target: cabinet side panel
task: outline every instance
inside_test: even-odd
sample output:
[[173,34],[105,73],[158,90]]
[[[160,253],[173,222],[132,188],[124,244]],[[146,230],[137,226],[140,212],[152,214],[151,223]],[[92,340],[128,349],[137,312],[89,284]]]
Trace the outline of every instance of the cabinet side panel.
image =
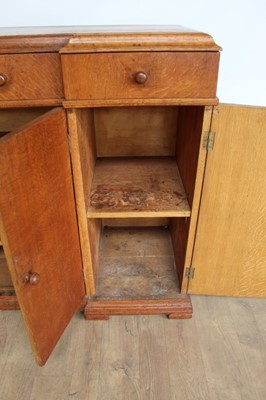
[[89,109],[81,110],[77,109],[68,111],[68,120],[70,136],[71,155],[73,171],[79,226],[83,263],[85,281],[87,294],[95,294],[95,284],[97,267],[99,240],[101,225],[99,221],[88,223],[86,212],[88,199],[93,177],[96,160],[96,150],[94,130],[94,125],[93,110]]
[[219,105],[213,114],[212,131],[216,132],[214,150],[208,153],[200,211],[193,258],[193,265],[195,269],[194,279],[189,282],[189,293],[202,294],[255,297],[266,297],[266,159],[265,155],[266,143],[266,108],[229,105]]
[[180,107],[177,130],[176,159],[181,177],[187,196],[190,207],[192,208],[198,162],[200,144],[204,112],[204,107],[196,106],[191,106],[189,107]]
[[191,260],[194,243],[194,239],[198,215],[199,204],[200,200],[206,157],[206,151],[203,147],[203,132],[209,132],[212,114],[212,107],[181,107],[179,111],[177,139],[176,154],[176,158],[179,170],[191,210],[191,216],[189,219],[181,218],[173,218],[171,221],[171,229],[173,246],[177,270],[181,286],[181,291],[186,293],[188,280],[184,273],[185,269],[191,266]]

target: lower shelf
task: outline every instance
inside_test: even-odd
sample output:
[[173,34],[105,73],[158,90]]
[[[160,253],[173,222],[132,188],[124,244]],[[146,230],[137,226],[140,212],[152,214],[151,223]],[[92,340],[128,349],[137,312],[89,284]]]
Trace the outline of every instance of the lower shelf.
[[170,318],[190,318],[192,314],[192,308],[189,296],[180,293],[170,235],[168,229],[161,227],[137,228],[105,228],[102,237],[99,268],[96,290],[96,294],[93,298],[89,299],[85,308],[85,319],[108,319],[109,315],[167,314]]

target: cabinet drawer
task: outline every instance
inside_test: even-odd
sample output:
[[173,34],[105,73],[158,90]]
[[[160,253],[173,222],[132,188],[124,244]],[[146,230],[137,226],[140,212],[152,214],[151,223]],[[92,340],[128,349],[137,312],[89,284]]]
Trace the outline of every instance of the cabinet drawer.
[[62,55],[62,61],[66,99],[76,99],[80,100],[91,99],[143,99],[176,98],[214,98],[216,94],[216,87],[219,59],[219,52],[138,52],[136,53],[105,53],[83,54],[72,54]]
[[48,53],[44,54],[26,54],[4,55],[0,55],[0,101],[49,99],[54,99],[63,98],[63,87],[60,60],[60,55],[53,53]]

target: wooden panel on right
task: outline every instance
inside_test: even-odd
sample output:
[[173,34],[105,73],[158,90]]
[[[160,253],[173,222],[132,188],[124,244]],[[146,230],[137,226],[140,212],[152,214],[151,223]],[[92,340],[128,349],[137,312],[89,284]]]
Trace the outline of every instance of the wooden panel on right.
[[192,264],[195,269],[194,278],[189,280],[188,293],[201,294],[254,297],[266,297],[266,159],[265,155],[266,145],[266,108],[229,105],[221,105],[214,110],[212,125],[212,130],[215,134],[214,150],[208,153],[200,211]]

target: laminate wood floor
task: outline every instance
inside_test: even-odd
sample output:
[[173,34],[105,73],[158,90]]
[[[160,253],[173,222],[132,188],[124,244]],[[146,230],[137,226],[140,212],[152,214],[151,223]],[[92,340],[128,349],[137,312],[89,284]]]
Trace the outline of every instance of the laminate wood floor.
[[82,400],[206,400],[247,400],[266,399],[266,300],[192,296],[194,315],[191,320],[169,320],[162,316],[141,316],[111,317],[109,321],[85,321],[80,314],[75,315],[48,362],[43,368],[37,367],[34,362],[30,347],[19,311],[0,311],[0,400],[63,400],[67,399]]

